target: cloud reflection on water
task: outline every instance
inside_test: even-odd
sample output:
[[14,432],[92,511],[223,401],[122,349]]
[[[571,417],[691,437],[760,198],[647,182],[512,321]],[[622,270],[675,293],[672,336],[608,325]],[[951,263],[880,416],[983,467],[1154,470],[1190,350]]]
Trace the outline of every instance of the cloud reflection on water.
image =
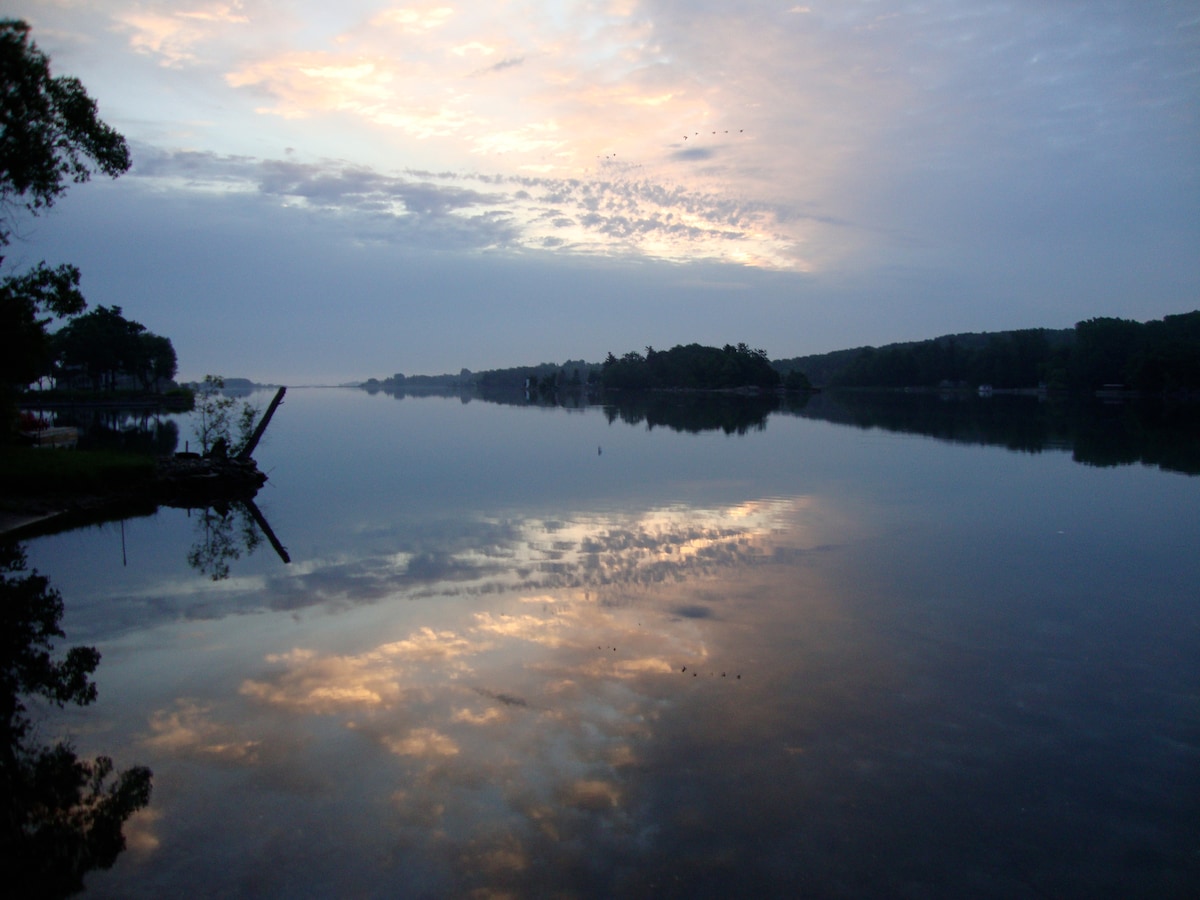
[[[525,411],[491,432],[473,403],[461,432],[433,415],[444,408],[391,405],[422,414],[404,423],[384,420],[386,466],[352,493],[361,464],[313,466],[295,494],[277,495],[280,528],[301,551],[286,569],[257,554],[217,585],[197,578],[178,591],[166,564],[90,590],[68,590],[103,639],[108,676],[91,730],[76,733],[155,768],[155,819],[138,820],[138,852],[88,886],[94,897],[136,898],[186,892],[233,896],[831,896],[1167,896],[1187,879],[1196,884],[1196,792],[1196,707],[1194,485],[1148,470],[1088,470],[1067,461],[782,419],[749,441],[612,429],[598,458],[588,417]],[[153,528],[183,534],[170,545],[180,566],[192,525],[161,514]],[[323,415],[318,437],[370,434]],[[59,541],[59,562],[74,560],[75,538]],[[437,436],[426,457],[413,452],[420,434]],[[138,588],[141,606],[104,595]],[[454,452],[484,446],[487,464]]]
[[391,556],[343,561],[294,575],[290,571],[274,576],[267,586],[273,608],[297,608],[330,601],[359,602],[404,596],[420,598],[568,589],[629,589],[711,574],[727,566],[752,564],[763,556],[762,537],[777,528],[795,529],[794,515],[811,501],[803,498],[765,500],[721,509],[699,509],[675,506],[634,514],[588,515],[571,520],[528,518],[516,520],[492,519],[460,523],[455,547],[434,549],[408,544],[412,536],[398,535],[401,546]]
[[512,516],[404,523],[374,530],[364,541],[374,552],[299,558],[286,568],[269,567],[261,574],[235,574],[218,583],[172,578],[139,586],[136,591],[106,598],[102,621],[95,624],[106,633],[182,618],[202,620],[267,610],[300,612],[318,607],[341,609],[402,599],[421,600],[579,589],[604,592],[603,603],[620,603],[652,586],[712,575],[724,568],[765,562],[765,554],[793,553],[795,548],[763,545],[759,539],[776,527],[797,528],[799,511],[814,503],[810,497],[755,501],[723,508],[695,509],[677,505],[645,511],[582,515],[571,519]]
[[[641,783],[665,714],[704,721],[751,692],[718,632],[758,583],[745,571],[796,559],[813,509],[804,497],[701,510],[681,506],[605,516],[491,521],[432,566],[432,554],[402,552],[268,578],[270,605],[295,608],[329,602],[346,610],[421,598],[475,597],[473,604],[423,605],[425,624],[397,634],[360,632],[354,649],[301,646],[266,655],[234,696],[203,701],[183,698],[151,715],[145,745],[165,754],[223,767],[312,766],[336,744],[375,798],[388,798],[372,813],[405,857],[417,852],[442,890],[528,891],[549,875],[545,861],[554,858],[558,879],[573,867],[592,868],[605,852],[633,859],[653,845],[655,827]],[[326,783],[333,814],[346,817],[347,827],[361,828],[361,809],[347,810],[336,783]],[[421,577],[413,577],[413,559],[420,559]],[[271,746],[297,738],[302,746]]]
[[234,727],[214,722],[209,716],[212,708],[211,704],[201,704],[192,699],[180,699],[173,708],[155,711],[150,717],[149,726],[152,734],[143,740],[148,748],[169,755],[193,755],[231,764],[252,764],[258,762],[257,751],[260,741],[238,739]]

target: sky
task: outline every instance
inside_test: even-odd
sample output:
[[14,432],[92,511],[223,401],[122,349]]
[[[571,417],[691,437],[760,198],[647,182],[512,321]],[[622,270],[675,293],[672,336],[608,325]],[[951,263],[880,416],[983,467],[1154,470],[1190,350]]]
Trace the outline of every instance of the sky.
[[34,0],[0,10],[28,21],[55,74],[78,76],[131,148],[134,165],[124,176],[75,186],[48,213],[19,221],[4,264],[10,271],[43,260],[78,264],[89,304],[111,305],[175,343],[183,379],[213,373],[287,384],[336,383],[400,374],[435,374],[619,355],[651,345],[747,343],[778,358],[969,331],[1071,326],[1095,315],[1148,320],[1200,308],[1200,2],[1196,0],[820,0],[728,3],[711,0],[474,0],[403,4],[376,0]]

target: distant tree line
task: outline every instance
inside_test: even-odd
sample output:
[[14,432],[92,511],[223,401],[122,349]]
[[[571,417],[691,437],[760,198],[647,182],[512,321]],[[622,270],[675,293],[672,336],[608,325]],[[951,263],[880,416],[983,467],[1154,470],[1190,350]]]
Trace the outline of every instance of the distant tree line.
[[719,348],[694,344],[678,345],[666,351],[658,351],[648,345],[644,355],[635,351],[618,358],[610,352],[601,367],[600,380],[605,389],[632,390],[671,389],[714,390],[752,387],[771,390],[781,384],[781,375],[771,364],[764,349],[751,349],[744,343]]
[[599,366],[582,360],[568,360],[560,365],[555,363],[543,363],[539,365],[492,370],[476,373],[473,381],[484,394],[517,390],[535,393],[549,398],[561,393],[578,393],[588,386],[597,385],[599,377]]
[[815,383],[838,387],[929,387],[989,384],[1000,389],[1046,387],[1092,391],[1112,385],[1147,392],[1200,389],[1200,310],[1143,323],[1115,318],[1092,318],[1064,330],[1030,329],[984,334],[948,335],[924,341],[858,349],[773,362],[777,370],[803,369]]
[[831,381],[834,386],[861,387],[887,386],[892,387],[989,384],[1002,389],[1034,387],[1043,382],[1065,387],[1070,361],[1069,332],[1058,333],[1040,329],[1027,329],[980,336],[982,340],[953,336],[938,338],[911,344],[893,345],[879,349],[865,348]]
[[435,375],[415,375],[407,376],[402,373],[397,373],[384,379],[370,378],[362,386],[372,392],[380,390],[391,393],[402,392],[406,390],[456,390],[462,382],[462,378],[451,374]]
[[464,367],[458,374],[428,375],[405,375],[399,372],[385,379],[370,378],[361,386],[370,392],[380,391],[395,395],[477,391],[480,396],[498,399],[510,395],[550,401],[557,397],[582,394],[587,387],[597,386],[599,379],[600,365],[582,360],[568,360],[562,364],[550,363],[474,372]]
[[1098,386],[1119,382],[1144,391],[1169,391],[1180,388],[1200,389],[1200,310],[1143,323],[1113,318],[1091,319],[1076,325],[1077,342],[1074,362],[1076,378],[1084,386]]
[[1095,318],[1080,322],[1072,329],[1026,329],[1002,332],[946,335],[924,341],[840,350],[830,353],[769,361],[764,350],[752,350],[744,343],[716,348],[692,343],[661,352],[650,347],[618,357],[610,352],[601,365],[580,360],[475,372],[463,368],[458,375],[404,376],[368,380],[363,387],[399,395],[428,391],[478,392],[489,399],[512,394],[543,402],[573,402],[593,388],[625,390],[666,389],[720,390],[753,387],[806,393],[816,386],[845,387],[974,387],[985,383],[999,389],[1046,388],[1090,391],[1114,385],[1145,392],[1200,391],[1200,310],[1143,323],[1113,318]]

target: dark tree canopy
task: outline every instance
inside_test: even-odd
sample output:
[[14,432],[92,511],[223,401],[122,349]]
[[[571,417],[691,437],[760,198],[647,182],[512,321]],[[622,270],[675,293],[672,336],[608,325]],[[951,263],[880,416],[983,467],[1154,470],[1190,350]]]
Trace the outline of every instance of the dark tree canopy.
[[[124,137],[98,118],[96,104],[76,77],[52,76],[49,60],[29,38],[30,25],[16,19],[0,19],[0,251],[9,243],[15,211],[22,210],[33,215],[52,205],[70,183],[85,182],[94,171],[115,177],[129,170],[130,154]],[[48,373],[52,351],[47,327],[55,318],[77,315],[87,306],[79,289],[79,269],[66,263],[53,268],[41,263],[24,274],[8,274],[0,279],[0,442],[8,436],[6,425],[15,420],[15,391]]]
[[[69,183],[85,182],[95,170],[116,178],[130,167],[130,152],[123,136],[98,118],[96,104],[77,78],[51,75],[49,60],[29,38],[30,26],[21,20],[0,19],[0,201],[19,204],[32,213],[52,205]],[[0,243],[7,243],[8,228],[0,228]]]
[[816,383],[836,387],[930,387],[990,384],[997,388],[1032,388],[1042,383],[1051,388],[1090,392],[1110,385],[1147,392],[1195,391],[1200,385],[1200,310],[1145,322],[1103,317],[1079,321],[1073,329],[1026,329],[992,333],[947,335],[923,341],[861,348],[774,362],[777,369],[802,368]]
[[51,336],[46,332],[46,326],[52,319],[45,312],[58,316],[76,315],[85,308],[84,299],[78,288],[80,273],[74,266],[65,265],[52,269],[43,263],[28,272],[0,279],[0,387],[29,384],[50,371],[53,353]]
[[138,350],[137,361],[140,366],[135,366],[135,373],[142,381],[145,389],[156,388],[163,381],[168,381],[174,378],[178,370],[177,355],[170,338],[148,332],[144,332],[138,335]]
[[107,307],[102,305],[73,319],[50,338],[51,369],[60,386],[79,387],[82,380],[94,390],[105,387],[112,391],[123,382],[126,387],[136,381],[146,391],[175,376],[177,369],[177,357],[171,340],[148,331],[143,324],[123,317],[121,306]]
[[652,347],[647,347],[645,357],[633,350],[618,359],[610,352],[602,367],[602,381],[605,388],[636,390],[668,388],[673,389],[715,390],[751,387],[771,390],[780,384],[780,375],[771,365],[764,350],[750,348],[744,343],[717,348],[694,344],[678,345],[666,351],[657,351]]

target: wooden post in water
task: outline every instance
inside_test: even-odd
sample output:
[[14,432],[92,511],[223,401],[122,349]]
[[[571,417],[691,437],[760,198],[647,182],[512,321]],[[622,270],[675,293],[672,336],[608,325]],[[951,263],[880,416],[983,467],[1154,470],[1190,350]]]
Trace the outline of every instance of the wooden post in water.
[[253,500],[248,498],[239,501],[262,531],[281,560],[286,564],[290,564],[290,557],[286,549],[280,542],[262,513]]
[[249,460],[275,411],[280,404],[286,391],[286,387],[281,386],[263,416],[247,443],[236,456],[238,460]]

